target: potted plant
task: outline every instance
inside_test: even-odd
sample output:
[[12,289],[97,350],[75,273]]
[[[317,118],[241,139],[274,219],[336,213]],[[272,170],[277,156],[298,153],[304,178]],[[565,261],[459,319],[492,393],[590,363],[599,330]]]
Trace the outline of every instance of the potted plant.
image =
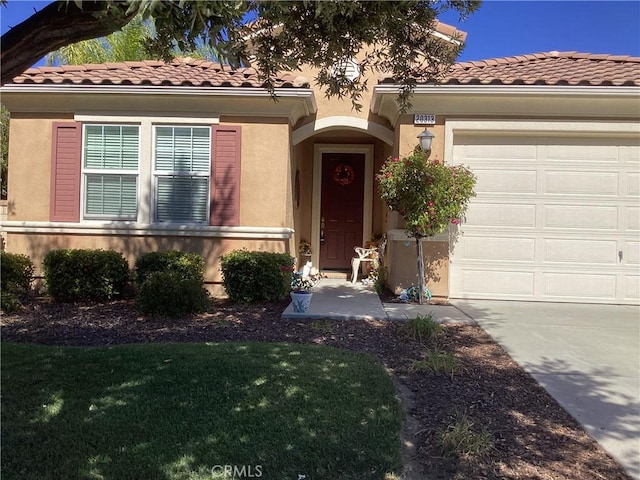
[[309,257],[312,253],[311,244],[310,242],[304,239],[303,239],[301,240],[300,241],[298,251],[301,256]]
[[299,313],[304,313],[308,311],[312,296],[311,290],[315,283],[309,277],[303,277],[302,272],[294,272],[291,284],[291,290],[290,294],[292,301],[294,312]]

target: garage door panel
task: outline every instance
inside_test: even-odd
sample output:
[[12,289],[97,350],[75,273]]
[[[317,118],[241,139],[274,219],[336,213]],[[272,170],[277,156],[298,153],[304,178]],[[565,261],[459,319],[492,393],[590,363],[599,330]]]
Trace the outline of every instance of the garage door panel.
[[612,274],[581,274],[543,273],[543,295],[547,297],[571,298],[584,298],[599,299],[603,301],[614,301],[616,297],[616,275]]
[[618,208],[614,206],[572,205],[546,205],[544,208],[544,215],[543,228],[562,228],[600,230],[611,230],[613,231],[618,229]]
[[630,303],[640,303],[640,276],[634,276],[629,275],[622,277],[622,289],[624,293],[623,297],[623,301]]
[[544,176],[545,182],[544,193],[554,195],[564,195],[610,196],[614,197],[618,195],[619,179],[619,175],[613,172],[591,171],[586,172],[568,171],[547,171]]
[[619,146],[619,156],[621,161],[627,164],[632,165],[637,167],[640,163],[640,140],[636,140],[635,144],[623,145]]
[[530,170],[528,171],[488,169],[477,168],[473,170],[477,178],[477,185],[476,192],[478,195],[487,194],[514,194],[518,195],[529,194],[535,194],[537,181],[537,172]]
[[513,137],[501,139],[501,143],[489,143],[484,139],[474,136],[461,136],[459,143],[461,147],[458,153],[466,159],[466,163],[473,163],[474,160],[478,160],[483,163],[487,162],[502,163],[509,162],[510,164],[521,162],[529,163],[531,160],[535,160],[537,155],[537,148],[535,144],[527,144],[525,137]]
[[637,232],[635,231],[640,231],[640,207],[626,207],[627,215],[627,222],[626,229],[632,231]]
[[472,296],[480,294],[484,292],[499,298],[504,298],[516,296],[521,297],[532,297],[534,292],[534,281],[535,277],[533,272],[519,272],[508,270],[495,270],[491,271],[481,270],[465,269],[462,273],[461,291],[468,296]]
[[623,253],[623,260],[626,264],[640,267],[640,242],[627,241],[629,242],[625,242]]
[[640,197],[640,173],[636,172],[631,172],[626,174],[626,187],[623,193],[627,196],[632,197]]
[[510,238],[482,237],[464,237],[456,247],[462,249],[461,253],[465,259],[474,260],[483,260],[488,262],[499,261],[533,262],[535,255],[535,241],[532,239]]
[[614,144],[610,145],[602,144],[603,140],[596,139],[578,138],[574,139],[568,138],[560,138],[558,139],[544,139],[546,146],[541,146],[539,150],[539,158],[543,161],[552,163],[575,164],[585,165],[602,163],[607,164],[618,164],[619,160],[619,146]]
[[534,228],[536,223],[536,209],[535,205],[527,205],[476,202],[470,204],[466,216],[466,223],[471,226],[477,225],[484,226],[493,226],[498,227],[502,226],[517,227],[529,227]]
[[574,239],[544,239],[544,262],[561,263],[572,263],[609,264],[615,266],[618,260],[617,254],[618,250],[616,240],[602,241],[598,241]]

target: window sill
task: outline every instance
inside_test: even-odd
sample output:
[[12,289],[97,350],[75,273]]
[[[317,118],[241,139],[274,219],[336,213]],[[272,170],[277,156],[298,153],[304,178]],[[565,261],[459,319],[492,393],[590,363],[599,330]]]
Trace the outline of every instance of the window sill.
[[238,227],[198,225],[194,224],[185,225],[157,224],[146,225],[129,222],[90,222],[76,223],[54,222],[32,222],[6,221],[0,223],[0,230],[9,233],[56,234],[112,235],[121,236],[184,236],[222,238],[238,238],[287,239],[291,238],[294,232],[293,228],[238,226]]

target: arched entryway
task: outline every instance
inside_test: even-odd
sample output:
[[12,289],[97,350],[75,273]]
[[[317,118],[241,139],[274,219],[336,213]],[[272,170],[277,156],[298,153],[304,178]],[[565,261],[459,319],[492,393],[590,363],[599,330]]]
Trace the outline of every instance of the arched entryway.
[[375,234],[384,234],[383,207],[375,194],[374,179],[376,171],[392,152],[395,132],[381,124],[357,117],[334,116],[315,120],[299,127],[292,132],[294,196],[294,216],[295,238],[298,246],[303,239],[311,244],[311,256],[299,255],[299,267],[309,260],[322,271],[333,270],[349,271],[354,246],[361,246]]

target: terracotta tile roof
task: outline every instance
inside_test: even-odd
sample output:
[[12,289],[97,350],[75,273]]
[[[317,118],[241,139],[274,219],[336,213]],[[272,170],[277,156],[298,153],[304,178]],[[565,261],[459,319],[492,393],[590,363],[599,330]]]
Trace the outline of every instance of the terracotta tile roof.
[[[81,85],[131,85],[217,87],[262,87],[263,83],[259,80],[256,70],[252,68],[240,68],[235,70],[230,67],[207,61],[188,58],[174,59],[170,64],[160,61],[146,61],[114,63],[75,65],[31,68],[13,79],[13,84],[58,84]],[[285,73],[277,77],[275,83],[276,88],[309,88],[309,81],[303,76]]]
[[[570,52],[548,52],[469,62],[455,63],[439,83],[446,85],[554,85],[607,86],[640,86],[640,57],[616,55],[604,55]],[[393,78],[383,75],[379,83],[394,83]]]

